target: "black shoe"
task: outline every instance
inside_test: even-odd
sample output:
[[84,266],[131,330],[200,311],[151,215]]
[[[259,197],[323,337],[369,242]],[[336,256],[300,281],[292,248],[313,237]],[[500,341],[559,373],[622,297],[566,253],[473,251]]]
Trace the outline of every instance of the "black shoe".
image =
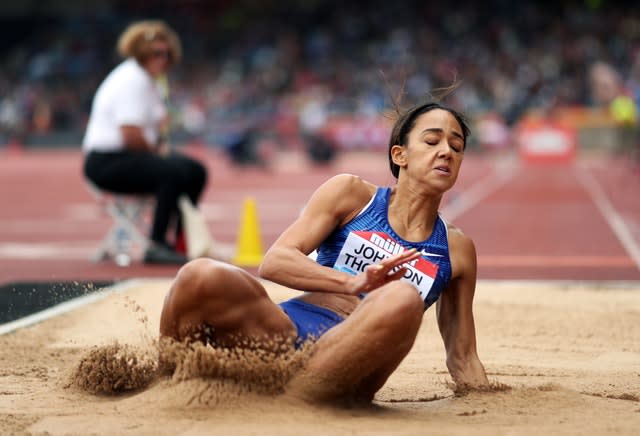
[[158,244],[152,244],[146,249],[143,261],[149,264],[183,264],[188,262],[188,257],[176,252],[165,246]]

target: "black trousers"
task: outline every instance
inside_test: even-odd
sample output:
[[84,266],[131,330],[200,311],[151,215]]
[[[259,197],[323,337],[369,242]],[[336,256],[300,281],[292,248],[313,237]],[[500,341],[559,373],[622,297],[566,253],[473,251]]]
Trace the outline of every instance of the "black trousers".
[[178,232],[181,227],[181,222],[177,199],[182,193],[187,194],[193,204],[197,204],[207,181],[207,170],[201,163],[189,157],[173,152],[166,157],[147,152],[127,151],[113,152],[91,152],[86,155],[84,163],[84,175],[102,190],[116,193],[139,194],[154,194],[156,199],[156,206],[150,238],[155,242],[166,244],[167,231],[172,218],[176,223]]

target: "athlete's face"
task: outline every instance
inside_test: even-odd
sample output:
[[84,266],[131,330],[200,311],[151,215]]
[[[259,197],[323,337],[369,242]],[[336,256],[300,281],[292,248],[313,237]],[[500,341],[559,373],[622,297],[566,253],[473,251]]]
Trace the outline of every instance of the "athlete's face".
[[440,109],[434,109],[419,116],[416,120],[415,124],[408,137],[408,144],[395,152],[400,160],[400,164],[409,177],[425,182],[442,192],[451,188],[456,181],[464,154],[464,140],[463,131],[459,123],[450,112]]

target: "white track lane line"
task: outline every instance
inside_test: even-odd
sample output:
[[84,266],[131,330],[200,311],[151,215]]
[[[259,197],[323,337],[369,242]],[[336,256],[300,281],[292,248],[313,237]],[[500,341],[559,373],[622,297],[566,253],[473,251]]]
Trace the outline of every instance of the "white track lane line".
[[19,260],[32,259],[37,260],[44,259],[67,260],[74,260],[89,259],[95,250],[99,243],[92,241],[82,241],[78,242],[61,242],[39,243],[0,242],[0,260],[4,259],[9,260]]
[[578,180],[591,197],[597,207],[628,254],[634,262],[639,271],[640,269],[640,247],[636,242],[631,232],[620,215],[615,209],[609,200],[601,186],[593,176],[584,167],[576,167],[576,175]]
[[103,299],[112,294],[124,292],[139,285],[146,280],[140,279],[131,279],[103,289],[84,296],[75,298],[27,316],[4,324],[0,324],[0,336],[31,325],[38,323]]

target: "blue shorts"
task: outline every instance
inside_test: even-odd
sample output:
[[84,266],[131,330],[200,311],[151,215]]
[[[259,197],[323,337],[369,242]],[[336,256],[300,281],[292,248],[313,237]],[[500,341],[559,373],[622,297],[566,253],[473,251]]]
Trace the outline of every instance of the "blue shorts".
[[296,299],[291,299],[279,304],[279,305],[289,317],[296,327],[297,331],[296,347],[298,347],[304,342],[308,340],[316,340],[329,329],[342,322],[344,318],[335,313],[331,310]]

